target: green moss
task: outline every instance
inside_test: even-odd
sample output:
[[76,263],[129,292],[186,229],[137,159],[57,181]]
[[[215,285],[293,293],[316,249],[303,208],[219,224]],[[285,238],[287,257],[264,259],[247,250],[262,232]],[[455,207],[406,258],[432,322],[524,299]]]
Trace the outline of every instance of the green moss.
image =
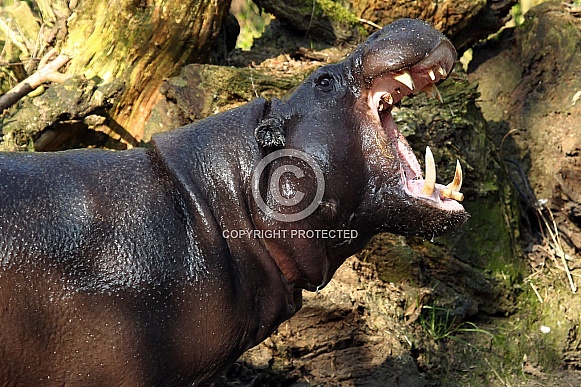
[[345,6],[348,2],[328,0],[304,0],[299,4],[298,9],[302,13],[306,15],[312,15],[314,19],[318,19],[327,18],[333,24],[346,24],[357,29],[358,33],[363,37],[368,35],[367,31],[362,26],[358,17]]
[[468,261],[476,264],[490,271],[496,276],[503,277],[509,275],[511,285],[517,279],[522,279],[522,274],[525,269],[520,259],[521,254],[516,250],[515,240],[518,236],[518,229],[514,221],[509,220],[512,216],[507,213],[507,203],[502,203],[497,195],[480,198],[477,202],[466,202],[465,206],[471,216],[466,226],[465,234],[461,236],[466,242],[456,241],[455,248],[458,254]]
[[354,14],[349,11],[343,6],[336,1],[328,0],[315,0],[317,6],[321,8],[325,15],[331,19],[340,22],[344,22],[354,24],[358,22],[358,18]]
[[500,327],[499,332],[495,337],[491,352],[503,355],[496,360],[501,364],[498,369],[502,369],[508,381],[515,374],[522,372],[523,365],[537,369],[549,374],[560,369],[563,364],[563,349],[566,345],[570,331],[577,329],[563,312],[563,308],[559,308],[559,303],[566,302],[567,298],[539,301],[538,297],[530,286],[526,286],[519,299],[521,313],[510,318],[508,323]]

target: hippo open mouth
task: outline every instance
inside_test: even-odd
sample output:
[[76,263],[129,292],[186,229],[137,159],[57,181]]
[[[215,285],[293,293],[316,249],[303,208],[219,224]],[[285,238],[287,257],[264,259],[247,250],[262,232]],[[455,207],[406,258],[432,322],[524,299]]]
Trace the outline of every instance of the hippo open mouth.
[[406,96],[420,92],[426,92],[430,97],[435,98],[442,102],[442,98],[436,86],[437,83],[446,78],[452,69],[456,58],[455,50],[448,40],[442,40],[435,49],[425,57],[414,64],[395,71],[391,70],[385,72],[374,77],[369,90],[368,103],[377,121],[377,131],[380,136],[391,144],[399,156],[403,187],[407,194],[421,200],[426,200],[432,205],[448,211],[464,211],[463,207],[458,202],[463,200],[463,195],[460,191],[462,183],[462,169],[457,160],[454,180],[448,185],[436,184],[436,171],[434,159],[430,148],[426,147],[426,172],[424,177],[419,163],[406,139],[397,128],[392,115],[392,109]]

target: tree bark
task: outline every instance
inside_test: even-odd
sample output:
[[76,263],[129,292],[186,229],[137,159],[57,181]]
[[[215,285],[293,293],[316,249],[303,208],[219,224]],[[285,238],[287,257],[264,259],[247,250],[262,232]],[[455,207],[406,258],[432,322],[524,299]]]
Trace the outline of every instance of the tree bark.
[[111,3],[101,0],[84,0],[75,11],[69,23],[68,32],[62,51],[72,58],[66,73],[90,78],[97,76],[106,83],[115,80],[124,80],[126,84],[125,90],[110,113],[112,118],[138,141],[142,141],[144,124],[155,102],[163,79],[173,75],[188,62],[205,61],[219,31],[222,19],[229,9],[230,0],[122,0]]
[[517,0],[500,0],[496,1],[478,0],[444,0],[440,1],[422,0],[412,2],[403,0],[345,0],[338,2],[327,0],[296,0],[292,1],[278,0],[253,0],[264,10],[273,14],[294,29],[309,34],[312,38],[331,43],[345,41],[362,36],[354,32],[364,27],[369,33],[375,30],[369,22],[382,26],[404,17],[417,18],[427,21],[449,37],[460,52],[499,29],[508,20],[511,7],[516,4]]
[[[108,113],[107,121],[129,147],[144,141],[144,124],[159,97],[159,91],[164,79],[176,75],[183,66],[189,63],[207,61],[212,51],[223,20],[230,6],[230,0],[120,0],[113,2],[102,0],[84,0],[77,3],[63,0],[36,0],[37,12],[32,19],[25,15],[34,15],[30,7],[24,3],[6,8],[8,15],[22,16],[9,18],[0,13],[0,31],[5,35],[6,47],[13,47],[10,57],[4,56],[10,63],[21,62],[9,68],[14,69],[8,79],[2,75],[3,80],[20,81],[34,74],[32,79],[40,78],[39,60],[47,51],[54,50],[70,59],[64,71],[67,77],[81,80],[73,89],[82,89],[82,78],[101,85],[124,83],[123,92],[116,96]],[[45,128],[36,128],[32,131],[28,128],[24,130],[26,136],[36,133],[30,140],[36,141]],[[67,111],[47,111],[42,114],[58,117]],[[24,100],[17,108],[35,108]],[[62,107],[58,101],[53,101],[46,109]],[[13,119],[7,118],[11,131],[16,130]],[[33,89],[39,85],[28,83],[26,88]],[[6,124],[2,130],[4,134],[9,134]],[[17,114],[15,107],[10,112],[13,116]],[[14,138],[19,138],[22,134],[14,133]]]
[[160,98],[153,108],[150,116],[145,125],[145,132],[147,139],[154,133],[164,131],[202,119],[219,111],[224,111],[252,100],[257,97],[261,97],[269,99],[283,95],[301,82],[304,76],[297,74],[284,78],[265,69],[239,68],[212,65],[190,64],[182,69],[179,75],[165,80],[160,90]]

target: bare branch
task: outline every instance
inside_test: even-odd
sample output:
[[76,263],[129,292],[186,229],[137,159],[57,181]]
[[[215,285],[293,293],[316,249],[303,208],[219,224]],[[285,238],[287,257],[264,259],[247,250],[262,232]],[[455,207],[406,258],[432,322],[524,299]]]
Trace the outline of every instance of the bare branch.
[[12,89],[2,96],[0,98],[0,112],[1,112],[10,107],[20,99],[44,83],[56,79],[55,74],[57,71],[69,61],[69,57],[65,55],[59,55],[57,58],[21,82]]
[[41,58],[38,64],[37,69],[41,69],[48,64],[49,60],[56,54],[56,49],[53,47]]

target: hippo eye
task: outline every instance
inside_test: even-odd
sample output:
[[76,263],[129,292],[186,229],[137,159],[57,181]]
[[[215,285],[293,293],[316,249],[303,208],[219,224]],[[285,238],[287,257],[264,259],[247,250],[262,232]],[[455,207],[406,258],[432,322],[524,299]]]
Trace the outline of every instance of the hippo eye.
[[315,79],[315,84],[317,88],[323,91],[330,91],[333,89],[333,85],[334,81],[333,77],[328,74],[323,74]]

